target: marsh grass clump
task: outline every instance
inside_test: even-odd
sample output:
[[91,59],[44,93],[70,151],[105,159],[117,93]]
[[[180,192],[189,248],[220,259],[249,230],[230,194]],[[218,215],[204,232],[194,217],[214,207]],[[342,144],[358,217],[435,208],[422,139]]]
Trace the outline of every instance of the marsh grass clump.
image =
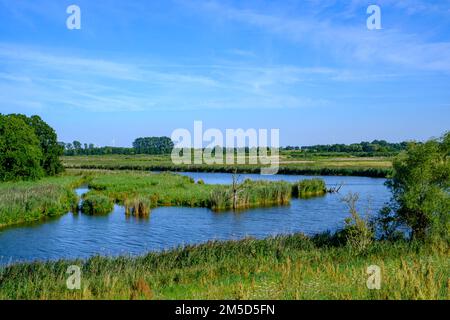
[[325,182],[321,179],[316,178],[314,179],[308,179],[302,180],[297,183],[294,184],[292,188],[292,192],[293,196],[298,197],[309,197],[323,195],[327,192],[326,186]]
[[93,215],[98,215],[107,214],[111,212],[114,207],[114,201],[107,196],[101,194],[93,193],[88,193],[83,196],[83,200],[81,206],[81,211],[86,214]]
[[258,206],[265,206],[289,204],[291,197],[291,187],[289,183],[281,181],[280,182],[256,181],[247,180],[242,183],[228,187],[229,186],[219,186],[211,192],[210,198],[210,202],[212,210],[243,209]]
[[127,199],[124,201],[125,211],[126,215],[130,215],[138,217],[146,217],[150,214],[151,206],[151,200],[147,197],[141,196],[137,196],[132,198]]

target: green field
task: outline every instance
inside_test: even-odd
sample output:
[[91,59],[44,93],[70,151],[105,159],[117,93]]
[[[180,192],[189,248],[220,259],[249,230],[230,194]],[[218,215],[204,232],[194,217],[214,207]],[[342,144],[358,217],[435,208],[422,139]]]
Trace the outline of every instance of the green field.
[[[90,169],[131,170],[156,170],[218,172],[233,172],[236,168],[239,172],[256,173],[260,173],[261,165],[242,164],[236,165],[186,165],[173,165],[170,155],[100,155],[98,156],[68,156],[62,157],[63,164],[67,168]],[[392,159],[387,157],[377,157],[367,158],[346,156],[332,157],[309,157],[300,159],[293,157],[290,153],[282,154],[280,155],[279,170],[279,174],[334,175],[345,175],[379,177],[385,177],[391,172],[392,164]]]
[[[226,242],[211,242],[203,245],[187,247],[160,253],[153,253],[137,258],[120,257],[116,258],[96,257],[86,260],[49,262],[14,265],[0,270],[0,299],[450,299],[450,262],[447,244],[426,245],[406,242],[375,242],[362,254],[357,254],[348,246],[333,246],[328,235],[310,239],[298,234],[262,240],[250,239]],[[381,267],[381,290],[369,290],[366,285],[367,269],[371,264]],[[81,267],[81,289],[71,290],[66,288],[67,269],[71,264]]]

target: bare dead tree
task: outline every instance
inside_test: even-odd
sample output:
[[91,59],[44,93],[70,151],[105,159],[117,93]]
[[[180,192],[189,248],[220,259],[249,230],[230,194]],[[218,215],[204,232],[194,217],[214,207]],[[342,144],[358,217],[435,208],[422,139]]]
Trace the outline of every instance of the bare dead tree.
[[328,190],[327,188],[327,193],[339,193],[340,189],[344,186],[344,183],[340,183],[338,186],[329,188]]
[[243,186],[241,182],[240,184],[240,175],[238,175],[237,170],[237,168],[235,168],[233,173],[232,176],[232,200],[233,206],[232,204],[233,210],[236,210],[237,208],[238,198],[238,194],[243,191]]

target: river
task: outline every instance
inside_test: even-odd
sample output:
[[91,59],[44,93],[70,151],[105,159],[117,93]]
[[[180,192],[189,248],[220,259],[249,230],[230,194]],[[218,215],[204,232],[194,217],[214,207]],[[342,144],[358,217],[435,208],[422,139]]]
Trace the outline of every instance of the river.
[[[390,193],[384,185],[385,179],[361,177],[322,176],[328,187],[343,184],[339,194],[328,194],[322,197],[307,199],[292,199],[290,206],[283,206],[251,209],[236,213],[231,211],[216,213],[206,208],[160,207],[152,210],[149,219],[138,219],[125,216],[123,207],[116,205],[112,213],[105,216],[91,216],[78,213],[69,213],[60,217],[4,229],[0,231],[0,264],[5,264],[22,261],[53,260],[64,258],[86,258],[97,254],[110,256],[125,255],[139,255],[149,251],[161,251],[182,245],[202,243],[211,240],[224,240],[239,239],[249,236],[260,238],[281,234],[300,232],[311,235],[326,231],[334,231],[344,226],[344,219],[349,216],[347,207],[340,199],[351,191],[360,194],[359,210],[363,213],[374,214],[389,200]],[[196,180],[200,179],[209,184],[222,184],[231,182],[231,174],[223,173],[182,173]],[[243,174],[240,178],[295,181],[311,177],[290,175],[264,176],[253,174]],[[88,190],[84,187],[77,190],[80,195]]]

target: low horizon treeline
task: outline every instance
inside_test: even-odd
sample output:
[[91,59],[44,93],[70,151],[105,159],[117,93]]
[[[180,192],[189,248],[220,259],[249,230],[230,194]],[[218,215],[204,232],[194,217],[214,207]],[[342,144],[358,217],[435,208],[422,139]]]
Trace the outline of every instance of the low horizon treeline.
[[150,154],[154,155],[163,154],[168,154],[172,151],[174,144],[170,138],[165,136],[160,137],[140,137],[135,139],[132,147],[114,147],[110,146],[98,147],[91,143],[82,143],[76,140],[71,143],[58,142],[64,149],[64,155],[68,156],[85,155],[107,155],[120,154],[124,155],[143,154]]
[[391,143],[384,140],[374,140],[371,142],[363,141],[359,143],[345,144],[335,144],[315,145],[296,147],[298,146],[288,146],[282,149],[287,150],[299,150],[316,153],[336,152],[353,153],[386,153],[399,152],[405,150],[410,142],[406,141],[401,142],[397,143]]
[[[96,146],[92,143],[82,143],[76,140],[70,143],[58,142],[64,149],[64,155],[68,156],[85,155],[123,155],[146,154],[157,155],[170,154],[174,147],[173,141],[166,135],[161,137],[141,137],[134,140],[132,147]],[[304,146],[290,146],[280,147],[280,151],[291,151],[291,155],[298,156],[308,154],[322,155],[324,156],[335,153],[345,153],[360,156],[371,156],[375,155],[386,156],[391,156],[407,149],[407,146],[413,141],[405,141],[397,143],[391,143],[384,140],[374,140],[371,142],[363,141],[359,143],[345,144],[332,144]],[[244,149],[247,154],[253,148],[246,147],[242,148],[234,148],[235,150]],[[225,153],[226,149],[222,148]]]

